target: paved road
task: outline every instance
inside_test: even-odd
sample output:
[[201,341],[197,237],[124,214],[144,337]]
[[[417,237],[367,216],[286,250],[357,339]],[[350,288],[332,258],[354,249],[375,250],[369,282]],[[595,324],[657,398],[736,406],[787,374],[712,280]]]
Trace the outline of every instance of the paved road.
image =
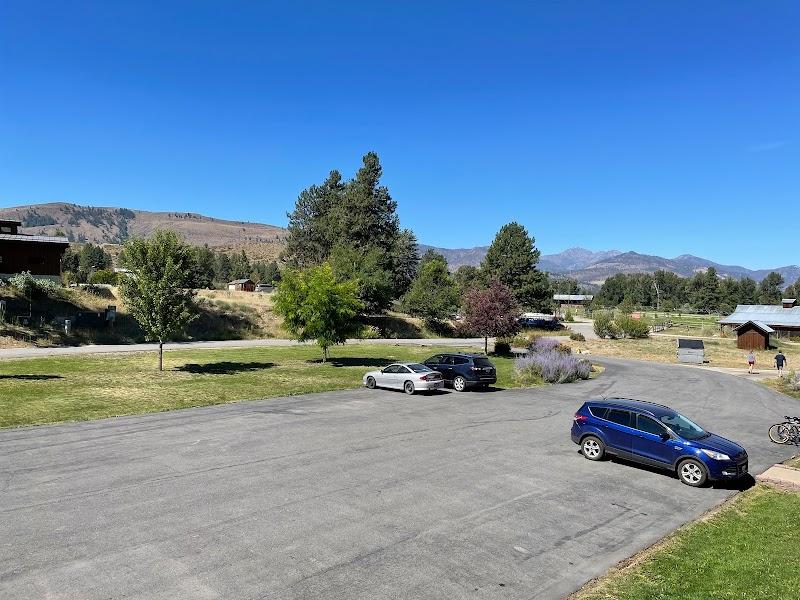
[[[0,349],[0,359],[15,359],[51,356],[61,356],[157,351],[159,345],[152,343],[141,344],[96,345],[44,348],[12,348]],[[213,349],[288,346],[300,344],[296,341],[284,339],[258,339],[256,340],[233,340],[168,343],[164,345],[164,350],[191,349]],[[484,338],[426,338],[424,339],[371,339],[367,340],[353,339],[347,341],[348,344],[366,344],[391,345],[469,347],[484,347]],[[313,345],[314,341],[305,343]]]
[[598,380],[542,389],[409,397],[397,392],[358,390],[0,432],[0,598],[375,599],[379,598],[514,599],[558,598],[723,500],[729,489],[691,489],[665,474],[617,462],[593,463],[582,458],[567,436],[571,418],[580,401],[591,394],[617,394],[667,402],[748,447],[754,473],[790,455],[792,450],[768,443],[765,429],[781,415],[796,411],[797,404],[758,385],[723,374],[674,366],[603,359],[608,371]]

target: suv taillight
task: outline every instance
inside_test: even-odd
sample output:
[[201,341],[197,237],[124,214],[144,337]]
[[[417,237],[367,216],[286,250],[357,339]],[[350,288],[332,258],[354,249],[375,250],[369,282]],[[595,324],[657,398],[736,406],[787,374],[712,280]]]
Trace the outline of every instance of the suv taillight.
[[588,421],[588,417],[577,412],[574,416],[574,421],[580,424],[585,422]]

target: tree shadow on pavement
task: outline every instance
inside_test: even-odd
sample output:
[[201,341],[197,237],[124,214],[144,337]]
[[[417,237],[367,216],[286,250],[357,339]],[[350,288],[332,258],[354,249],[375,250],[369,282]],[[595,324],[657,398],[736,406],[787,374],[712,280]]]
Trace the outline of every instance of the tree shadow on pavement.
[[10,375],[4,375],[0,374],[0,380],[10,379],[19,380],[41,381],[46,380],[58,379],[62,379],[63,377],[59,375],[48,375],[38,374],[32,375],[28,374]]
[[195,374],[220,374],[224,375],[268,369],[277,366],[274,362],[234,362],[224,361],[222,362],[202,364],[190,363],[174,369],[177,371],[187,372]]

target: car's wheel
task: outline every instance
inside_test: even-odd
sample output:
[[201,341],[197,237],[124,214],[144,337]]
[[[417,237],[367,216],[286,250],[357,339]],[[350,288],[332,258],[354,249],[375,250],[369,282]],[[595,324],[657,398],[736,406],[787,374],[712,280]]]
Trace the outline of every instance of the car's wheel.
[[406,394],[413,395],[415,391],[414,383],[410,381],[406,381],[403,388]]
[[678,466],[677,473],[680,480],[685,484],[694,487],[699,487],[705,484],[708,478],[707,470],[701,462],[694,459],[688,459],[681,462]]
[[594,436],[586,436],[581,443],[581,448],[583,456],[586,458],[593,461],[599,461],[605,456],[605,446],[602,440]]
[[370,377],[367,378],[366,383],[366,387],[370,389],[374,389],[376,386],[376,382],[374,378],[370,376]]
[[456,391],[461,392],[465,391],[467,385],[464,377],[460,376],[456,376],[453,381],[453,387]]

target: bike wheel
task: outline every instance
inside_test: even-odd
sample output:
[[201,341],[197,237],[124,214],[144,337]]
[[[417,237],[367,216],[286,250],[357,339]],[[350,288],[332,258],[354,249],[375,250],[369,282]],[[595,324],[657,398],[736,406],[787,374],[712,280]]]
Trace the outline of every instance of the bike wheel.
[[769,437],[772,442],[779,444],[786,444],[791,438],[791,428],[786,423],[774,424],[769,429]]

